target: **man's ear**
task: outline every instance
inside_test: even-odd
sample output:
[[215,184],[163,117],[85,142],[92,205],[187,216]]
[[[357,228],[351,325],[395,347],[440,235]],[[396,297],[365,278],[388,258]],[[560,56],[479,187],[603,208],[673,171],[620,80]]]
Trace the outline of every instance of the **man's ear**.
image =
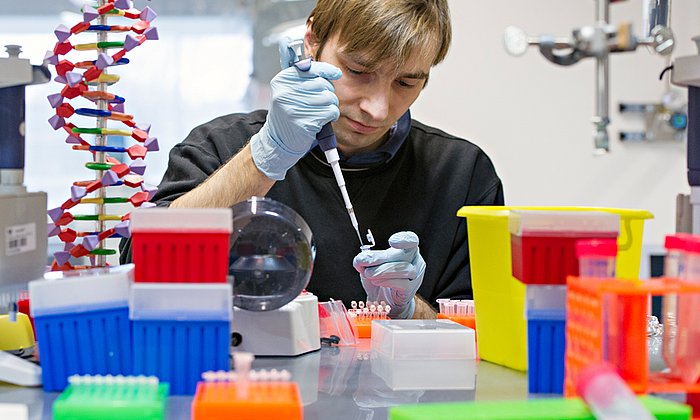
[[318,42],[315,34],[313,31],[313,16],[308,18],[306,30],[304,36],[304,50],[307,57],[311,57],[315,60],[317,59],[316,55],[318,47]]

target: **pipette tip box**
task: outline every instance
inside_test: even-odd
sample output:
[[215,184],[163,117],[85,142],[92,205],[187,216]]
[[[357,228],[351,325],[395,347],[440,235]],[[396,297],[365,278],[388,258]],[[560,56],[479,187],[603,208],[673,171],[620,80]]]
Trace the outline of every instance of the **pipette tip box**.
[[528,352],[528,392],[535,393],[562,394],[564,381],[564,360],[566,341],[566,307],[567,285],[538,285],[528,284],[526,288],[526,305],[525,316],[527,320]]
[[509,228],[511,235],[512,276],[527,284],[565,284],[567,275],[579,275],[578,262],[576,255],[576,241],[584,239],[616,239],[619,233],[620,217],[614,214],[602,212],[543,211],[524,210],[520,211],[512,211],[509,216]]
[[229,244],[233,221],[231,209],[191,209],[150,208],[134,210],[131,214],[132,258],[136,267],[135,282],[202,283],[226,283],[228,273]]
[[133,323],[134,363],[134,374],[155,375],[162,381],[170,383],[170,392],[175,395],[192,395],[195,391],[197,382],[204,371],[229,369],[230,327],[232,312],[232,290],[230,284],[139,283],[135,283],[132,287],[130,298],[130,312],[129,316]]
[[399,360],[453,360],[457,359],[466,360],[472,360],[476,358],[474,330],[449,320],[443,319],[432,320],[380,320],[372,322],[371,347],[372,351],[390,359]]
[[45,279],[29,282],[29,292],[31,303],[31,312],[35,322],[37,340],[41,348],[40,356],[43,386],[45,391],[60,391],[66,387],[68,377],[75,374],[128,375],[133,369],[131,331],[127,308],[129,287],[133,272],[133,265],[83,270],[45,273]]
[[156,377],[134,376],[74,376],[70,378],[71,383],[56,400],[53,406],[53,420],[79,420],[83,419],[120,420],[136,419],[141,420],[159,420],[164,418],[169,387],[167,383],[160,383]]

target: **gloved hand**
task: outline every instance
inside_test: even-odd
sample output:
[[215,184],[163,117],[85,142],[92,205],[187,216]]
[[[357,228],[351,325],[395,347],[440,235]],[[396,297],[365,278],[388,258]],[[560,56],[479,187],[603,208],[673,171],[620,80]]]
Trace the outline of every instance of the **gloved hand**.
[[390,317],[395,318],[412,318],[415,308],[415,302],[414,297],[423,280],[426,264],[418,249],[419,239],[415,233],[408,231],[394,233],[389,239],[390,248],[385,250],[367,250],[360,253],[353,259],[353,266],[359,272],[363,287],[367,293],[368,301],[384,301],[391,306]]
[[334,87],[330,81],[339,79],[343,73],[338,68],[328,63],[311,61],[308,71],[300,70],[294,66],[284,69],[271,80],[272,103],[265,123],[260,131],[252,137],[250,142],[253,160],[258,168],[268,177],[275,180],[283,180],[287,170],[309,151],[315,140],[316,135],[326,123],[337,120],[339,116],[338,99],[334,93]]

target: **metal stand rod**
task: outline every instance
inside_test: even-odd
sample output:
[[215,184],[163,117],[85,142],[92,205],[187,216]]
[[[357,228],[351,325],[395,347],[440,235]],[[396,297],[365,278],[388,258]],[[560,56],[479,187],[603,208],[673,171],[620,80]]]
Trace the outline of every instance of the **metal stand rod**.
[[[610,121],[609,116],[609,61],[607,52],[600,56],[596,57],[596,71],[595,75],[596,93],[596,114],[593,118],[593,123],[595,127],[594,137],[596,150],[599,152],[607,152],[609,149],[609,137],[607,131],[607,127]],[[607,24],[609,20],[609,0],[596,0],[596,23],[600,26]]]

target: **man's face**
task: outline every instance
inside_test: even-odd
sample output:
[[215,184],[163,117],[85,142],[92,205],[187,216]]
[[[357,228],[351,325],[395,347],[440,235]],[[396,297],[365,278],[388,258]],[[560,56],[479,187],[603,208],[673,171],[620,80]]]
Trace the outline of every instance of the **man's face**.
[[327,41],[317,59],[334,65],[341,69],[343,75],[339,80],[333,81],[335,92],[339,100],[340,117],[333,125],[339,149],[347,155],[376,149],[384,140],[390,127],[406,112],[419,95],[427,80],[432,62],[426,58],[421,59],[419,54],[398,69],[389,61],[380,65],[377,70],[369,71],[361,54],[347,54],[338,44],[337,35]]

